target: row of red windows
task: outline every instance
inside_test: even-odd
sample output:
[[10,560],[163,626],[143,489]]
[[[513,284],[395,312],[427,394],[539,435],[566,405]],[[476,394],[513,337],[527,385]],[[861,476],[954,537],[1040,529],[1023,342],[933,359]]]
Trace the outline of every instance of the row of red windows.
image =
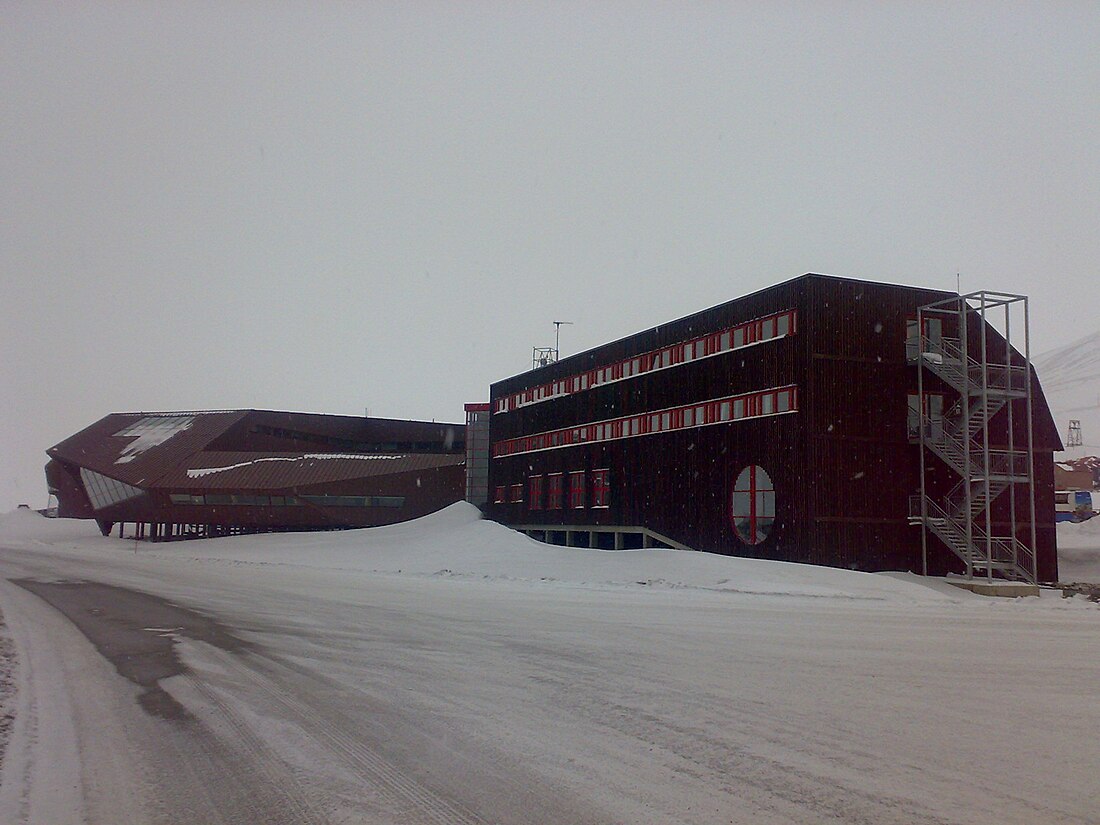
[[[590,488],[586,491],[586,473],[582,471],[530,476],[528,480],[528,510],[563,510],[566,476],[568,480],[568,505],[569,509],[606,508],[610,503],[610,469],[592,470],[588,475],[590,479]],[[495,503],[522,503],[524,499],[524,484],[518,483],[509,486],[500,485],[495,488]],[[586,497],[586,492],[590,492],[590,502]]]
[[798,410],[797,386],[790,386],[718,399],[705,402],[550,431],[497,442],[492,449],[493,458],[537,451],[562,448],[579,444],[594,443],[717,424],[732,421],[794,412]]
[[755,344],[760,342],[794,334],[796,327],[796,310],[787,310],[665,348],[645,353],[629,359],[525,390],[496,400],[493,407],[495,413],[502,413],[540,402],[584,391],[595,386],[622,380],[653,371],[668,368]]

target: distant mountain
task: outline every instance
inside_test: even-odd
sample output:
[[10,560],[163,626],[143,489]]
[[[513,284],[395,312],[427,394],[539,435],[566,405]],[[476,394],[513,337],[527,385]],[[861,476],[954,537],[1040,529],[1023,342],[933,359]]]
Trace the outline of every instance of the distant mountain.
[[1059,458],[1075,458],[1087,455],[1100,455],[1100,330],[1077,340],[1072,343],[1033,358],[1035,368],[1062,438],[1066,440],[1070,420],[1077,419],[1081,424],[1084,447],[1068,449]]

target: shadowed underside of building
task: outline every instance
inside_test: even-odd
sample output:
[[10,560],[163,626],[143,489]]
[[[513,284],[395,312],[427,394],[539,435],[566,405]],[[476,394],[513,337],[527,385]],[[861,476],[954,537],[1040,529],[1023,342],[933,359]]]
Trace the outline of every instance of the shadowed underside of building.
[[275,531],[335,529],[384,525],[419,517],[462,499],[464,487],[465,427],[455,424],[255,410],[111,414],[48,450],[47,479],[52,494],[57,495],[61,517],[95,519],[105,535],[116,525],[134,524],[134,536],[157,539]]
[[[612,548],[660,544],[726,554],[875,571],[954,572],[1046,581],[1057,577],[1053,495],[1053,452],[1062,448],[1054,423],[1028,360],[987,322],[985,306],[1007,307],[1022,296],[990,301],[931,290],[809,274],[493,384],[490,391],[488,501],[489,517],[548,541]],[[938,316],[922,308],[943,304],[951,309]]]

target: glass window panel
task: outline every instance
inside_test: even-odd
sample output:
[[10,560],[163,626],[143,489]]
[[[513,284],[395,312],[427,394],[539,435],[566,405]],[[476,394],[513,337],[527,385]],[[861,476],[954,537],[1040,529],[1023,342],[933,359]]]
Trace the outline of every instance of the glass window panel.
[[761,466],[751,465],[742,470],[736,480],[731,498],[730,510],[731,520],[738,537],[746,544],[758,544],[766,540],[774,525],[776,506],[775,493],[770,478]]
[[745,414],[745,399],[736,399],[733,403],[733,412],[734,418],[742,418]]
[[735,491],[733,497],[733,508],[735,516],[742,515],[747,518],[750,512],[750,504],[751,500],[750,495],[747,491],[743,492]]
[[142,495],[144,491],[138,488],[123,483],[82,467],[79,472],[86,491],[94,509],[100,509],[132,499]]
[[770,393],[762,395],[762,414],[770,414],[774,412],[774,394]]
[[777,335],[781,336],[788,335],[790,328],[790,316],[786,313],[778,317],[776,328]]
[[773,518],[762,517],[757,519],[755,534],[756,544],[762,543],[770,533],[774,522]]
[[766,490],[756,492],[757,500],[757,504],[756,511],[758,515],[775,518],[775,496],[774,491]]

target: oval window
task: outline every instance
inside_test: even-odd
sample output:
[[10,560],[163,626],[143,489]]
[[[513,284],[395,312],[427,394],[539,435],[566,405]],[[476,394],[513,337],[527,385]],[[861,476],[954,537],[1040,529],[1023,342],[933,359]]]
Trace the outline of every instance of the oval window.
[[732,522],[738,536],[745,544],[754,545],[762,543],[769,536],[775,520],[775,492],[770,478],[760,466],[750,465],[742,470],[735,482],[732,494],[731,507]]

